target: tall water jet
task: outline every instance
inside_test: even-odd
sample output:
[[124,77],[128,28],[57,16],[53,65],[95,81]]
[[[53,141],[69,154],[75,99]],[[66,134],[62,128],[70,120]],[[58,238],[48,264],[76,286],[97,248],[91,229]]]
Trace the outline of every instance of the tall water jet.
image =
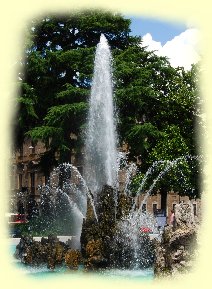
[[117,175],[117,145],[116,124],[114,110],[113,99],[112,76],[111,62],[112,60],[110,49],[107,40],[103,34],[101,34],[100,40],[96,50],[94,66],[94,73],[90,98],[89,103],[88,125],[87,125],[85,145],[85,178],[88,186],[96,198],[96,192],[100,191],[103,185],[108,184],[106,185],[115,186]]

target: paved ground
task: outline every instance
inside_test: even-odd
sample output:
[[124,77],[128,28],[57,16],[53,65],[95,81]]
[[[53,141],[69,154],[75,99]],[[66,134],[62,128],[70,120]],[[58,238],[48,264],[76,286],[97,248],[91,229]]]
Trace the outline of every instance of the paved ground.
[[[60,241],[64,242],[68,241],[69,238],[70,240],[76,236],[56,236],[58,237]],[[11,244],[12,245],[16,245],[20,242],[20,238],[10,238],[9,240]],[[150,234],[150,239],[154,239],[155,238],[159,240],[161,239],[161,235],[159,234]],[[41,239],[41,237],[34,237],[32,238],[36,241],[40,241]],[[44,237],[47,238],[49,237]]]
[[[60,241],[65,242],[69,239],[72,240],[70,239],[74,238],[74,236],[56,236],[58,237]],[[21,238],[10,238],[11,245],[17,245],[19,243],[20,239]],[[34,237],[32,238],[36,241],[40,241],[41,239],[41,237]],[[44,237],[47,238],[49,237]]]

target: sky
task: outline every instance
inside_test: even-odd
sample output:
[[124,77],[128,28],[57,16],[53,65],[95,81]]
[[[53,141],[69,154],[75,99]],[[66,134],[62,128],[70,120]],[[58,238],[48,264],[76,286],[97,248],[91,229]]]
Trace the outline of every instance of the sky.
[[197,62],[200,58],[198,48],[198,29],[190,27],[183,23],[169,22],[148,18],[141,17],[125,16],[131,19],[131,35],[141,36],[142,38],[141,45],[146,46],[149,51],[154,50],[157,55],[162,56],[167,56],[170,62],[173,67],[182,66],[187,70],[190,69],[192,64]]

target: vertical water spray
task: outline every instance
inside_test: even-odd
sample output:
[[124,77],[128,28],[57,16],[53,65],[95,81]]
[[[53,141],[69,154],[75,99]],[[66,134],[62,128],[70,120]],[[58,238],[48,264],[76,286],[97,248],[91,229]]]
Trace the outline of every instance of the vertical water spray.
[[85,144],[85,178],[88,186],[94,194],[94,198],[96,192],[101,190],[102,186],[106,184],[112,186],[114,186],[116,182],[117,173],[117,148],[116,123],[114,115],[113,95],[111,62],[112,60],[110,49],[107,40],[103,34],[101,34],[100,40],[96,50],[94,66],[94,73],[90,98],[89,103],[89,110]]

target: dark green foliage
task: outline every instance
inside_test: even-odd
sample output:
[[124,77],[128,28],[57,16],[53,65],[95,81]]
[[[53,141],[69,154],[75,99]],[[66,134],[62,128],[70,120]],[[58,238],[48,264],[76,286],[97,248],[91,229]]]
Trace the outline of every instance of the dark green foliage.
[[16,145],[16,147],[20,148],[23,142],[24,137],[27,130],[35,125],[39,117],[38,116],[36,112],[37,97],[36,93],[34,89],[31,85],[24,82],[19,84],[19,91],[20,95],[17,100],[17,107],[18,113],[14,118],[13,123],[14,121],[14,126],[13,126],[15,138],[14,140]]
[[[115,93],[117,104],[119,111],[119,128],[121,140],[129,144],[130,149],[130,153],[129,157],[134,161],[138,156],[141,162],[139,167],[140,175],[144,175],[147,170],[155,161],[164,160],[170,161],[188,155],[194,156],[201,152],[197,148],[197,142],[196,125],[201,126],[201,120],[200,116],[201,110],[197,75],[198,71],[198,67],[194,65],[190,71],[186,71],[182,68],[173,68],[165,58],[157,57],[154,53],[148,52],[137,46],[119,52],[115,58],[115,74],[117,81],[115,87]],[[200,175],[201,171],[197,161],[190,162],[182,168],[182,175],[179,179],[179,173],[180,169],[176,167],[170,170],[157,183],[154,192],[162,188],[164,192],[174,189],[182,194],[186,194],[195,197],[200,195]],[[159,167],[147,182],[147,186],[143,189],[148,190],[152,182],[160,172],[165,169],[165,165]],[[196,169],[192,168],[196,165]],[[135,185],[134,192],[137,185]]]
[[[118,116],[118,129],[120,144],[124,141],[129,144],[130,150],[129,159],[133,160],[139,156],[141,160],[140,171],[142,175],[155,160],[171,160],[186,155],[197,155],[195,125],[201,125],[200,115],[201,103],[198,86],[198,68],[194,65],[190,71],[186,71],[182,68],[173,68],[166,58],[157,56],[154,52],[150,52],[141,46],[141,38],[129,36],[130,28],[130,20],[123,17],[119,14],[96,10],[89,10],[65,15],[52,14],[32,21],[28,27],[25,53],[25,57],[22,61],[23,72],[19,74],[20,79],[18,122],[15,128],[15,142],[17,147],[21,145],[25,136],[29,136],[34,140],[42,139],[45,143],[47,151],[41,158],[40,164],[44,172],[48,175],[51,167],[57,163],[69,162],[73,151],[80,152],[88,105],[88,100],[92,80],[95,49],[102,32],[107,37],[113,56],[114,95]],[[189,168],[185,173],[196,189],[199,168],[196,164],[196,169]],[[170,173],[166,179],[169,189],[174,187],[177,172]],[[59,153],[59,159],[55,160],[55,152]],[[171,177],[175,174],[175,179],[172,184]],[[71,137],[74,133],[78,138]]]
[[[116,67],[115,74],[117,80],[115,90],[120,119],[119,126],[121,136],[131,147],[131,157],[141,155],[144,169],[148,167],[150,162],[149,155],[158,141],[164,140],[164,132],[174,142],[174,136],[168,127],[175,127],[180,135],[191,154],[196,154],[194,138],[195,138],[195,117],[198,122],[198,93],[197,84],[194,80],[196,72],[194,66],[191,71],[185,72],[183,68],[173,69],[166,59],[157,56],[150,52],[145,52],[142,48],[136,47],[120,53],[115,59],[115,63]],[[173,154],[172,159],[181,155],[183,148],[177,148],[181,150],[180,154]],[[167,134],[169,130],[171,134]],[[189,152],[182,152],[184,154]]]
[[[23,88],[18,99],[21,104],[18,114],[19,121],[15,130],[15,141],[16,147],[20,147],[26,135],[31,137],[33,140],[42,139],[45,143],[47,148],[52,151],[51,156],[53,156],[55,151],[58,151],[60,156],[59,162],[68,161],[70,160],[71,151],[81,144],[80,136],[85,122],[87,107],[87,102],[89,95],[92,78],[94,57],[95,49],[100,37],[101,33],[105,34],[112,48],[117,49],[124,49],[137,41],[135,37],[129,37],[129,28],[130,20],[124,18],[120,15],[96,10],[92,11],[75,12],[65,15],[51,15],[31,21],[28,28],[27,35],[25,57],[22,61],[23,71],[20,75],[22,86]],[[78,135],[78,140],[73,140],[69,135],[74,134]]]
[[131,148],[130,150],[132,155],[133,153],[137,156],[138,152],[143,155],[144,154],[146,154],[151,147],[151,139],[153,142],[153,140],[158,138],[160,134],[159,130],[153,125],[150,123],[145,122],[147,123],[140,124],[136,124],[131,127],[128,133],[128,142]]

